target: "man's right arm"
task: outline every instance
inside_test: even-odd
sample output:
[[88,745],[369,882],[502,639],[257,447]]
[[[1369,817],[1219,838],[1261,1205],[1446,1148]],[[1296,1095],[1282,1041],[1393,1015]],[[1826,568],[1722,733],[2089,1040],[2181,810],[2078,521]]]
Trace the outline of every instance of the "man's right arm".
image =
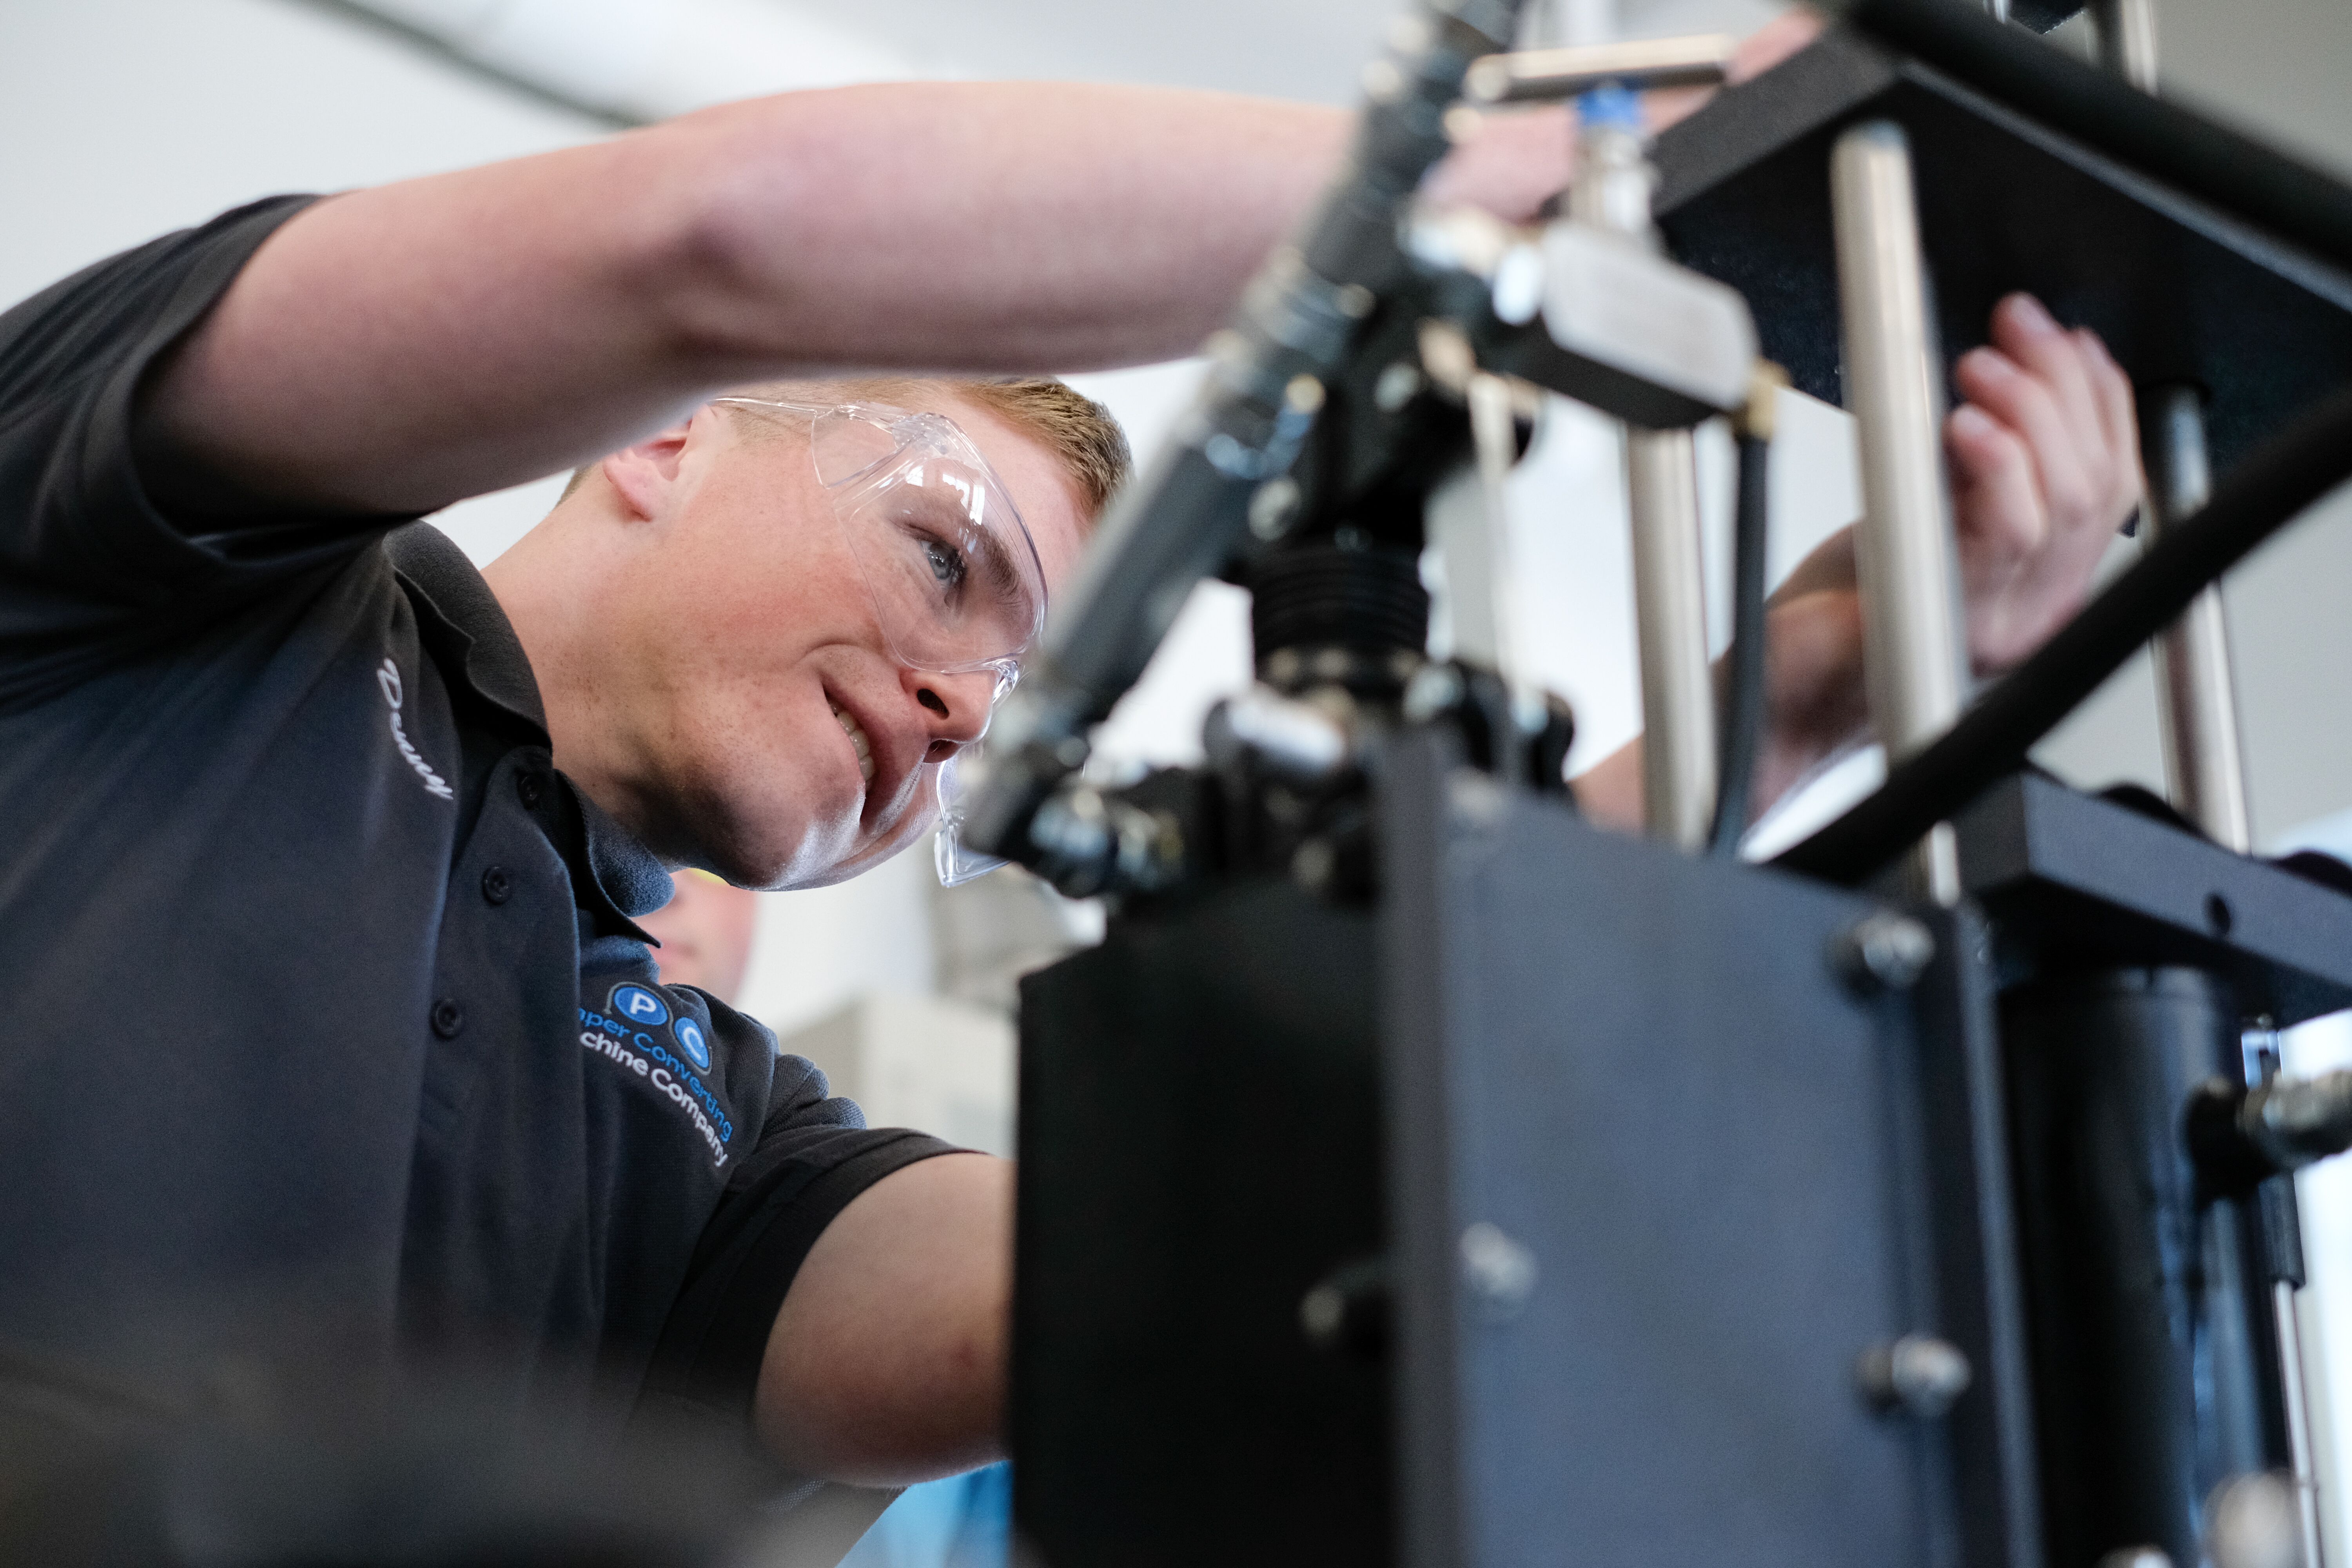
[[[1195,92],[1034,83],[885,86],[793,94],[724,107],[584,147],[335,196],[293,218],[257,252],[218,305],[151,381],[140,425],[161,473],[202,473],[233,494],[303,509],[411,514],[586,460],[663,425],[716,389],[761,378],[868,369],[1022,371],[1140,363],[1192,352],[1338,164],[1349,123],[1338,110]],[[208,496],[159,497],[202,508]]]

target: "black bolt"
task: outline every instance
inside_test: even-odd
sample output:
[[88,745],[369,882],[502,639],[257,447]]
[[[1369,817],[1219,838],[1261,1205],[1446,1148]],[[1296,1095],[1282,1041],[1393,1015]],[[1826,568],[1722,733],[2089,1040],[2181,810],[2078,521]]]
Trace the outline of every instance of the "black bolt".
[[517,774],[517,786],[520,797],[526,809],[535,809],[542,797],[545,786],[543,778],[536,773],[525,771]]
[[493,865],[486,869],[481,879],[481,892],[486,900],[493,906],[501,905],[510,897],[512,890],[512,879],[504,868]]
[[462,1007],[454,999],[443,998],[434,1004],[430,1016],[431,1026],[435,1034],[444,1039],[454,1039],[463,1029],[465,1020]]

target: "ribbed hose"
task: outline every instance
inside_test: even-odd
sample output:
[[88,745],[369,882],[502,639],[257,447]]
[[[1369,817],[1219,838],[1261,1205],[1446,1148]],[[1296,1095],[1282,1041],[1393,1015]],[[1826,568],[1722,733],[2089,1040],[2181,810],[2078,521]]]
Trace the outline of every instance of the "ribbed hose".
[[1769,440],[1744,434],[1738,439],[1738,499],[1735,518],[1733,627],[1722,708],[1717,787],[1708,851],[1717,858],[1735,858],[1747,826],[1765,718],[1765,636]]
[[1840,818],[1776,858],[1776,866],[1845,885],[1863,881],[2024,761],[2030,749],[2216,579],[2352,473],[2352,391],[2347,391],[2242,462],[2215,490],[2206,506],[2159,541],[2133,566],[1939,739],[1893,771],[1883,786]]

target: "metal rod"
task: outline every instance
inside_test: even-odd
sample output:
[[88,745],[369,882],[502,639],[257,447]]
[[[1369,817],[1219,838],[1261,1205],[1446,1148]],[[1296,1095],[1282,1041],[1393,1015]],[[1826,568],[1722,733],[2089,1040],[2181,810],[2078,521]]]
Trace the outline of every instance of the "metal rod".
[[1649,835],[1694,851],[1706,846],[1712,820],[1717,766],[1714,688],[1709,666],[1694,442],[1689,431],[1626,431],[1626,448],[1643,723],[1644,821]]
[[2281,1279],[2272,1286],[2272,1303],[2282,1377],[2284,1418],[2296,1490],[2304,1568],[2324,1568],[2324,1554],[2316,1471],[2304,1377],[2302,1344],[2294,1283]]
[[2152,93],[2157,89],[2158,66],[2157,26],[2153,0],[2093,0],[2092,8],[2095,17],[2100,60],[2103,67],[2144,91]]
[[[1874,727],[1892,767],[1948,729],[1962,707],[1964,647],[1956,560],[1940,439],[1942,409],[1907,142],[1898,125],[1882,121],[1864,122],[1841,134],[1832,155],[1832,204],[1842,303],[1846,405],[1857,420],[1865,512],[1854,533],[1865,632],[1865,672]],[[1957,855],[1948,829],[1939,826],[1924,840],[1911,866],[1916,891],[1948,905],[1959,898]]]
[[[2251,848],[2251,826],[2226,620],[2218,586],[2206,590],[2155,644],[2168,786],[2172,801],[2215,841],[2242,853]],[[2210,493],[2201,398],[2194,387],[2175,385],[2143,390],[2143,432],[2152,534],[2159,539],[2203,506]]]
[[1729,34],[1699,36],[1529,50],[1488,56],[1473,62],[1465,77],[1464,98],[1475,105],[1564,100],[1612,81],[1636,89],[1715,86],[1724,81],[1738,41]]
[[1511,390],[1506,379],[1485,371],[1471,374],[1465,388],[1474,443],[1476,503],[1432,508],[1445,573],[1455,657],[1493,669],[1508,682],[1518,677],[1508,599],[1508,477],[1517,457],[1517,440]]

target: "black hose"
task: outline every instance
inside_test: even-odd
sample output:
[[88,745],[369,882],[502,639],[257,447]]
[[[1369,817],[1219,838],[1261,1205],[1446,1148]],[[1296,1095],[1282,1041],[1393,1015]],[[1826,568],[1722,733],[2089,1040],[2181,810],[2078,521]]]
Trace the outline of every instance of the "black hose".
[[1738,437],[1738,497],[1735,518],[1733,624],[1719,728],[1722,737],[1715,810],[1710,837],[1710,854],[1719,858],[1735,858],[1747,826],[1765,718],[1765,635],[1769,439],[1745,433]]
[[1864,880],[2025,761],[2028,751],[2142,646],[2181,614],[2200,592],[2352,473],[2352,390],[2339,394],[2233,469],[2200,510],[2172,531],[1939,739],[1893,771],[1882,787],[1850,811],[1775,859],[1781,868],[1850,886]]

